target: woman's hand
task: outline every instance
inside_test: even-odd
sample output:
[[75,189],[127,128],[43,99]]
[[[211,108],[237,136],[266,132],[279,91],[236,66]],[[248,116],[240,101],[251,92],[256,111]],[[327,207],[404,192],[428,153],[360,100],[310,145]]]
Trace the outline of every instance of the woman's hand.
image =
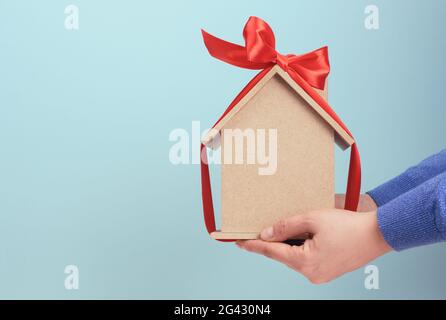
[[[378,257],[392,250],[383,237],[379,229],[377,222],[376,210],[369,212],[361,212],[355,213],[348,211],[336,209],[331,209],[312,212],[295,216],[281,221],[261,232],[261,240],[237,241],[239,247],[248,251],[260,254],[283,263],[306,277],[313,283],[318,284],[328,282],[346,273],[354,270],[364,265]],[[302,246],[291,246],[282,242],[286,240],[293,239],[310,233],[311,238],[305,241]],[[365,197],[364,208],[373,205],[368,200],[374,201]]]

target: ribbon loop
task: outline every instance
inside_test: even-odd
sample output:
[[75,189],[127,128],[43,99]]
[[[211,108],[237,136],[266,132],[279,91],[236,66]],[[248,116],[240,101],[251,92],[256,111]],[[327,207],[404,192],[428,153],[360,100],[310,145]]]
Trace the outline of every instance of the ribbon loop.
[[275,37],[273,32],[270,26],[264,21],[256,17],[250,17],[247,22],[243,31],[243,35],[245,40],[245,46],[247,53],[247,57],[249,61],[257,63],[264,63],[268,64],[274,61],[277,55],[275,48]]

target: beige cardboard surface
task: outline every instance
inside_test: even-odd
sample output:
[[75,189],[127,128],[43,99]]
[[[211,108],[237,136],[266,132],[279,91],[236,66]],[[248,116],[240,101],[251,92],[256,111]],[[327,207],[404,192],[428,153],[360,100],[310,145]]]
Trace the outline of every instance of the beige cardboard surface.
[[234,116],[225,121],[221,131],[222,161],[225,156],[225,129],[236,128],[243,129],[277,129],[278,154],[277,170],[274,175],[259,175],[258,168],[265,165],[253,164],[246,164],[247,143],[244,143],[244,164],[222,164],[221,215],[221,233],[215,233],[213,238],[230,239],[234,236],[246,238],[256,238],[262,229],[285,217],[317,209],[334,207],[334,129],[318,111],[311,107],[281,75],[274,74],[257,92],[250,97]]
[[257,239],[259,238],[259,234],[258,232],[250,233],[222,232],[219,231],[211,233],[211,237],[215,239],[222,240],[248,240]]

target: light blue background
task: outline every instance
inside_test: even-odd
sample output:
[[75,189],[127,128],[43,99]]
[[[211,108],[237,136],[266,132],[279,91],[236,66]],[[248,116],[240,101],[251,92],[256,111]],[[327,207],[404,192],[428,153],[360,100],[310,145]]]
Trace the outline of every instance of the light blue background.
[[[429,155],[445,147],[446,89],[444,78],[446,71],[446,1],[357,1],[202,1],[11,1],[0,0],[0,298],[250,298],[274,299],[335,298],[446,298],[446,250],[443,244],[385,256],[374,263],[380,268],[380,290],[364,290],[364,269],[359,270],[327,285],[315,286],[285,267],[262,257],[243,252],[231,244],[221,244],[210,240],[203,228],[198,165],[174,166],[168,161],[169,133],[176,128],[190,129],[192,120],[201,120],[204,126],[210,126],[254,73],[223,64],[208,56],[200,36],[200,27],[233,42],[242,43],[241,31],[249,15],[257,15],[269,22],[275,31],[279,50],[283,53],[302,53],[325,45],[329,46],[332,71],[330,78],[330,102],[355,135],[360,147],[363,164],[363,190],[368,190]],[[380,7],[381,28],[377,32],[364,29],[364,7],[371,2]],[[80,31],[69,31],[64,28],[64,8],[72,2],[80,8]],[[68,292],[64,287],[64,266],[74,264],[80,268],[80,290]],[[337,151],[337,192],[344,190],[348,154]]]

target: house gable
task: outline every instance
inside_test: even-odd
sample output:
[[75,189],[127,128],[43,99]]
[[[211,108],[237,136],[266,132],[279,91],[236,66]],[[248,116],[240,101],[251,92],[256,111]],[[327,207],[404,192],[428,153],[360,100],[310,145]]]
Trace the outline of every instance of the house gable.
[[[220,142],[219,139],[214,140],[218,135],[219,132],[225,127],[226,123],[234,117],[259,91],[263,89],[268,82],[274,77],[279,77],[283,79],[284,83],[291,87],[302,99],[306,101],[309,107],[313,108],[316,112],[328,125],[332,127],[335,133],[335,142],[344,150],[351,146],[354,142],[354,139],[328,114],[283,70],[278,66],[276,65],[247,93],[233,109],[228,112],[202,140],[203,144],[214,149],[218,147]],[[324,97],[324,92],[319,91],[323,95]]]

